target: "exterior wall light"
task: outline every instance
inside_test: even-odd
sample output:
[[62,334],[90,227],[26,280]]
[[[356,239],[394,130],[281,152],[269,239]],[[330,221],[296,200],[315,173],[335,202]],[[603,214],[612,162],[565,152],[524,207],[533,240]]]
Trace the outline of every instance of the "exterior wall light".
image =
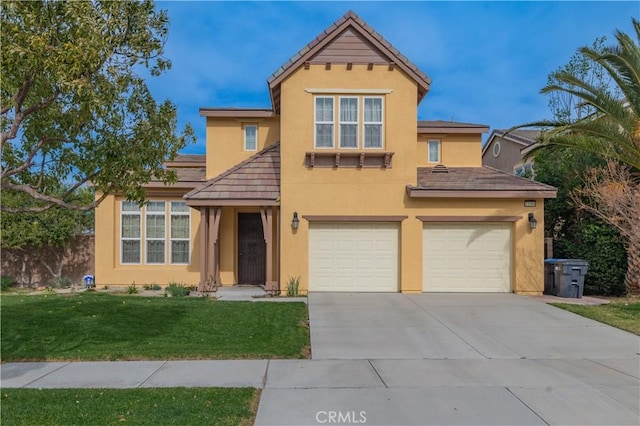
[[296,212],[293,213],[293,218],[291,224],[293,230],[297,230],[299,226],[299,222],[298,213]]
[[528,215],[528,219],[529,225],[532,230],[535,230],[537,227],[537,221],[535,218],[533,213],[531,211]]

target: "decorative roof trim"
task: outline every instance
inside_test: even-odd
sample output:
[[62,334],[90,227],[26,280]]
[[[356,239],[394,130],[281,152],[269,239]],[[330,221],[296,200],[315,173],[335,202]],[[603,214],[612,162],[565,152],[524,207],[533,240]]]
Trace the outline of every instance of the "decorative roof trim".
[[307,88],[304,92],[315,94],[359,94],[368,95],[366,94],[376,95],[389,94],[394,92],[393,89],[357,89],[335,88]]
[[418,134],[470,134],[487,133],[490,127],[442,127],[420,128],[416,129]]

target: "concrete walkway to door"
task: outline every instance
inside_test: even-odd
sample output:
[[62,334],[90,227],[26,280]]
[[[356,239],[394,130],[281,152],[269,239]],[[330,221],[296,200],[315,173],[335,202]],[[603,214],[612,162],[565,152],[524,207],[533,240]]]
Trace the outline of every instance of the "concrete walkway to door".
[[266,380],[255,424],[318,424],[326,421],[331,413],[342,418],[344,423],[375,425],[547,424],[556,425],[636,425],[640,424],[640,338],[636,336],[522,296],[511,294],[378,294],[321,293],[309,295],[312,360],[287,365],[288,374],[276,381]]

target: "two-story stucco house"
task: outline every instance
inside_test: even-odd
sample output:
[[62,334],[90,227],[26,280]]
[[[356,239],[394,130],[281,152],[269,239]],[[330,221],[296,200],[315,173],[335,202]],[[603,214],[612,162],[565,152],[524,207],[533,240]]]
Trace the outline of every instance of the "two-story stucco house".
[[200,113],[206,120],[206,156],[181,156],[166,166],[176,168],[181,181],[169,187],[153,182],[147,186],[149,203],[141,207],[112,195],[96,211],[96,279],[98,284],[160,283],[172,281],[201,285],[260,284],[273,291],[284,291],[289,277],[300,277],[300,291],[387,292],[512,292],[541,295],[543,288],[543,200],[556,195],[555,188],[482,166],[481,137],[489,128],[484,125],[439,121],[417,121],[417,108],[429,91],[432,80],[355,14],[349,11],[267,78],[272,106],[265,109],[201,108]]

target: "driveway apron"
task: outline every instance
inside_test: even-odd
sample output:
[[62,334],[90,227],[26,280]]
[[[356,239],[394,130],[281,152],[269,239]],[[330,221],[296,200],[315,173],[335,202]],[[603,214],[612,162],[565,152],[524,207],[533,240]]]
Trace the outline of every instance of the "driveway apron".
[[269,367],[256,421],[258,425],[352,424],[383,425],[525,425],[640,425],[640,339],[636,336],[523,296],[512,294],[441,294],[311,293],[308,300],[309,307],[312,359],[289,364],[285,360]]

